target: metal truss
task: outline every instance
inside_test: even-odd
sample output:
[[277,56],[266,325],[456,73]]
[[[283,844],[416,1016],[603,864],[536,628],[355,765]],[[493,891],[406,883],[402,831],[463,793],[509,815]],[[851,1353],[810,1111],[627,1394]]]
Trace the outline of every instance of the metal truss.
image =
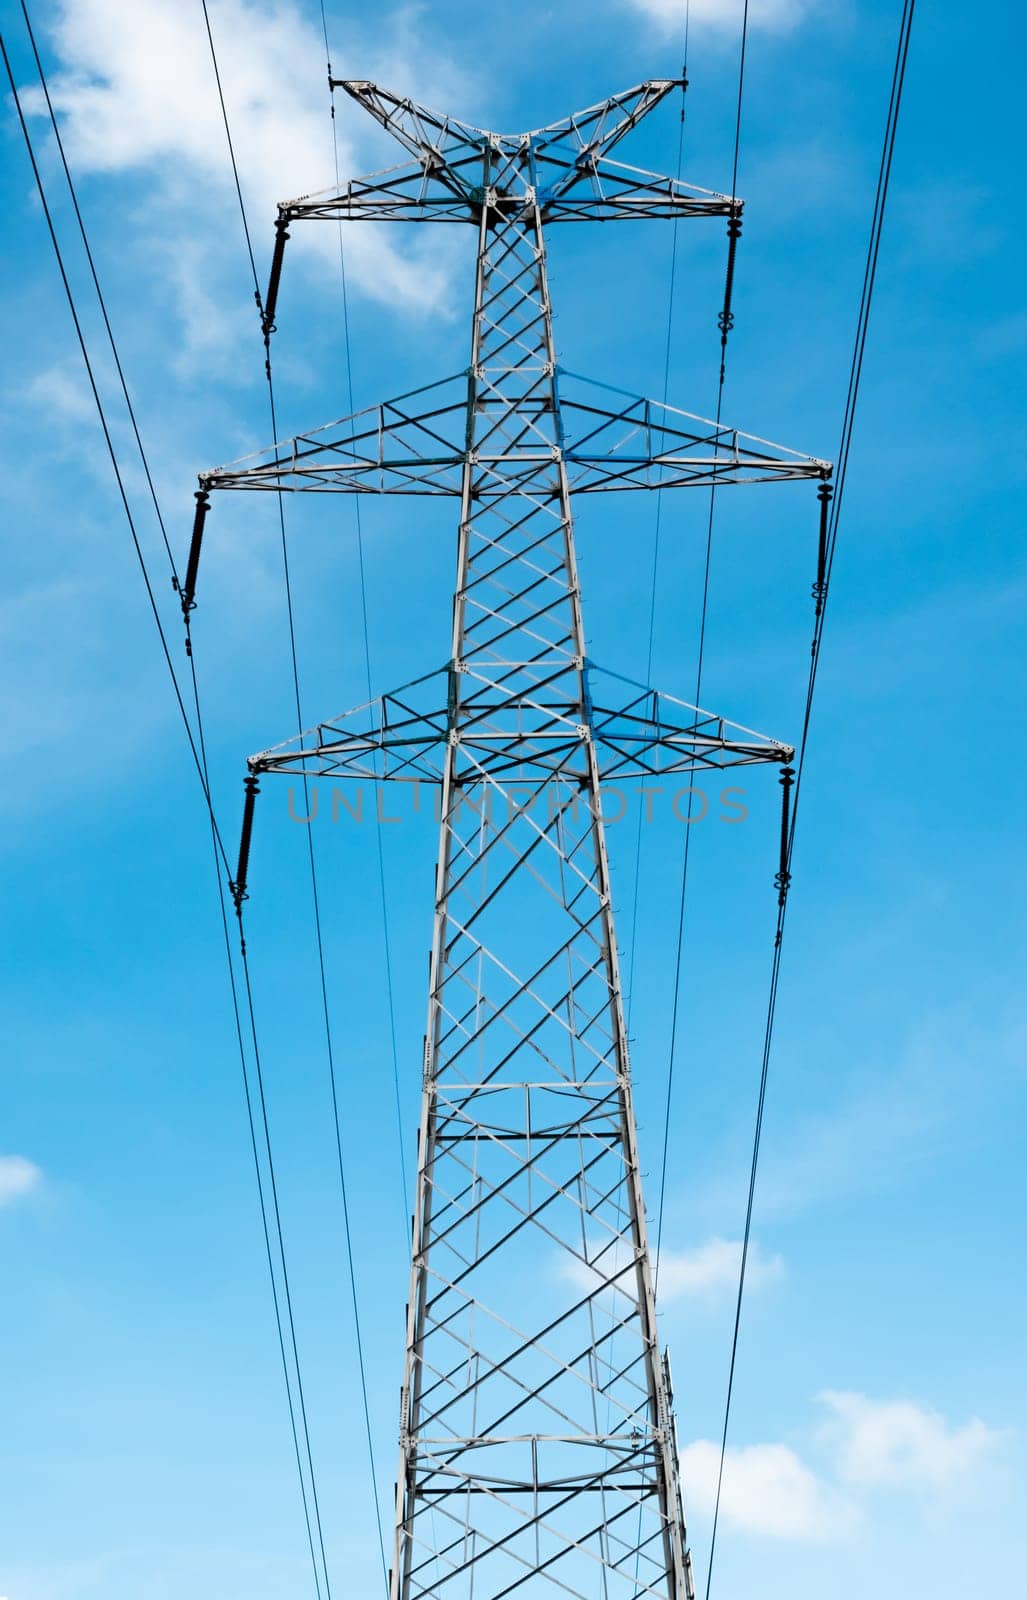
[[724,215],[737,222],[741,202],[612,162],[610,152],[675,85],[658,79],[532,134],[496,135],[435,114],[363,81],[343,86],[404,147],[406,166],[282,206],[264,323],[271,330],[288,225],[306,218],[406,218],[470,223],[477,239],[470,360],[464,373],[202,476],[185,604],[190,605],[208,495],[218,489],[442,494],[460,498],[451,655],[445,668],[250,759],[253,773],[429,781],[440,786],[441,833],[437,866],[396,1496],[391,1600],[501,1600],[513,1594],[581,1600],[693,1600],[681,1494],[669,1370],[659,1344],[600,789],[613,779],[788,762],[791,748],[587,663],[572,523],[572,493],[828,477],[829,464],[558,371],[553,343],[544,226],[556,220]]
[[[347,491],[380,494],[463,495],[465,466],[471,466],[470,499],[506,498],[519,481],[527,493],[558,498],[562,492],[561,465],[572,493],[830,477],[830,464],[661,403],[556,369],[544,390],[523,397],[513,428],[505,390],[486,373],[464,372],[302,434],[201,476],[202,487],[299,492]],[[474,395],[477,426],[474,447],[468,452],[466,434],[469,386]],[[601,403],[608,394],[618,397],[616,406]]]
[[[300,219],[345,219],[439,221],[478,224],[486,186],[496,212],[516,205],[527,186],[533,190],[543,221],[605,220],[623,217],[738,215],[742,204],[732,198],[610,160],[608,152],[682,80],[672,79],[649,82],[545,128],[511,136],[496,135],[435,113],[366,81],[332,80],[363,106],[406,150],[412,161],[347,183],[342,190],[326,190],[283,203],[279,208],[280,228]],[[490,165],[487,174],[482,171],[483,150]]]
[[[504,778],[545,784],[555,779],[579,787],[585,776],[581,747],[590,739],[595,746],[600,781],[700,773],[769,762],[785,764],[795,755],[793,749],[672,697],[605,672],[586,661],[583,673],[585,704],[550,700],[543,682],[537,692],[509,697],[467,665],[459,685],[453,668],[445,668],[344,713],[249,759],[252,774],[289,773],[319,778],[443,783],[448,749],[455,742],[482,786],[491,785],[501,794]],[[457,722],[452,714],[459,698],[462,714]]]

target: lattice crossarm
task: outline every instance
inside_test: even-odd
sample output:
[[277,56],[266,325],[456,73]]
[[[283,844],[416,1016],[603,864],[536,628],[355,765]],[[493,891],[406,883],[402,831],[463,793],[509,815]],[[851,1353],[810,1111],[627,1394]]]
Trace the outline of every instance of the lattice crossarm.
[[[533,153],[551,162],[571,158],[578,173],[584,172],[593,161],[606,155],[676,88],[682,87],[682,79],[650,79],[610,97],[582,111],[533,132],[530,136]],[[577,181],[575,171],[569,167],[567,183]]]
[[733,452],[725,455],[679,454],[669,452],[651,455],[605,454],[568,455],[568,475],[571,489],[575,494],[635,490],[657,490],[687,487],[708,488],[721,485],[825,480],[827,473],[823,463],[786,460],[747,452]]
[[[556,398],[559,445],[547,437],[553,402],[545,390],[518,399],[515,433],[512,406],[499,387],[483,386],[476,399],[476,414],[483,423],[472,457],[474,499],[505,494],[516,480],[528,484],[560,454],[566,464],[569,488],[578,492],[761,481],[827,480],[832,463],[642,397],[625,396],[614,406],[593,397],[596,390],[620,394],[604,385],[567,373]],[[467,460],[467,373],[462,373],[281,442],[200,476],[201,490],[262,490],[459,495]],[[483,424],[495,418],[491,431]]]
[[526,150],[548,159],[589,158],[606,154],[638,125],[670,92],[681,85],[681,79],[654,79],[638,84],[568,117],[526,133],[500,134],[439,114],[368,80],[331,80],[333,87],[341,87],[413,156],[442,163],[469,149]]
[[580,166],[571,185],[560,180],[549,186],[545,180],[546,167],[540,162],[539,202],[545,221],[672,219],[688,217],[741,217],[743,201],[674,178],[599,157],[589,159]]
[[558,406],[560,435],[570,488],[575,492],[710,485],[728,483],[810,480],[824,482],[831,476],[832,464],[737,429],[560,369],[558,376]]
[[589,660],[586,671],[589,696],[589,722],[602,780],[698,773],[759,764],[787,765],[795,754],[791,746],[670,695],[632,681]]
[[[461,781],[468,791],[491,785],[496,802],[511,805],[507,783],[580,783],[587,739],[592,739],[602,780],[695,773],[762,764],[787,764],[795,753],[790,746],[655,690],[636,685],[625,695],[626,679],[588,665],[589,700],[587,712],[566,699],[562,677],[506,695],[479,677],[477,692],[455,709],[452,689],[454,669],[433,673],[249,758],[250,773],[377,781],[442,783],[446,750],[458,751]],[[606,691],[596,699],[591,685],[600,681]]]
[[485,131],[433,111],[368,80],[330,79],[331,88],[341,88],[413,156],[441,167],[453,156],[474,148],[480,152],[483,140],[489,137]]
[[[690,732],[651,734],[641,725],[637,731],[597,733],[597,751],[600,773],[604,784],[626,778],[644,778],[680,775],[694,775],[746,766],[771,764],[786,765],[795,753],[791,746],[705,738]],[[618,716],[616,720],[619,725],[624,721]]]
[[466,452],[467,373],[457,373],[440,381],[298,435],[200,475],[201,492],[217,490],[459,495]]
[[450,163],[440,171],[423,161],[390,168],[348,181],[342,189],[331,187],[281,203],[278,208],[279,223],[285,226],[304,220],[350,221],[355,220],[382,221],[405,220],[474,223],[480,211],[480,152]]
[[429,673],[371,701],[348,710],[249,758],[248,767],[252,775],[275,774],[413,782],[421,779],[435,784],[441,780],[443,754],[449,740],[450,716],[448,689],[450,674],[446,670]]
[[509,214],[541,206],[541,221],[652,217],[741,216],[741,202],[608,160],[609,154],[682,80],[649,80],[558,122],[528,133],[497,134],[442,115],[367,80],[334,80],[401,145],[414,162],[350,181],[343,191],[327,190],[283,202],[278,209],[275,246],[261,320],[266,337],[273,331],[285,248],[291,223],[306,220],[437,221],[449,223],[478,223],[490,211]]
[[[440,784],[443,776],[443,754],[449,738],[443,727],[444,711],[437,717],[382,731],[372,729],[310,745],[254,755],[247,764],[251,773],[328,779]],[[789,745],[711,737],[689,730],[654,730],[650,724],[626,718],[622,712],[597,708],[597,761],[602,781],[698,774],[746,766],[789,763],[795,753]],[[478,734],[461,745],[478,771],[498,785],[496,793],[505,800],[504,780],[520,783],[575,781],[579,773],[578,740],[563,733],[536,737]]]

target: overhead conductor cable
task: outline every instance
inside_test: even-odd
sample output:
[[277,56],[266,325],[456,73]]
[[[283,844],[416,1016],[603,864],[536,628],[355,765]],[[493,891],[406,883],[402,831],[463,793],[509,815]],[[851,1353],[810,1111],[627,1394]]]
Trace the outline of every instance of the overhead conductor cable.
[[776,1008],[785,921],[801,784],[803,778],[830,580],[864,356],[910,40],[915,0],[903,0],[868,246],[837,461],[835,489],[829,512],[825,509],[829,496],[821,494],[822,526],[827,526],[827,549],[817,577],[823,592],[814,591],[816,610],[804,720],[787,828],[787,851],[782,870],[783,881],[776,924],[739,1277],[721,1443],[706,1590],[709,1600],[714,1563],[745,1277],[750,1242],[755,1188]]

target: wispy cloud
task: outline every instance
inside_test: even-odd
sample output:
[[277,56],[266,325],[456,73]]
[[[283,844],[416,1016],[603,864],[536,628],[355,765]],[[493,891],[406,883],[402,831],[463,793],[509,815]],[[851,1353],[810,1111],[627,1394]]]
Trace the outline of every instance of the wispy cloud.
[[[724,1522],[755,1535],[799,1542],[824,1542],[846,1537],[859,1524],[875,1489],[906,1495],[912,1503],[941,1502],[948,1491],[967,1488],[993,1455],[1003,1435],[977,1418],[956,1426],[939,1412],[909,1400],[876,1400],[859,1392],[825,1391],[816,1398],[828,1415],[807,1436],[819,1467],[813,1467],[793,1445],[782,1442],[755,1443],[726,1450],[720,1510]],[[696,1439],[681,1451],[681,1473],[688,1507],[709,1516],[715,1505],[720,1455],[719,1443]]]
[[50,420],[76,424],[86,421],[91,422],[95,416],[94,403],[80,365],[65,362],[49,366],[32,377],[23,391],[23,398],[39,408]]
[[[684,28],[687,10],[689,27],[726,35],[738,35],[743,17],[743,0],[626,0],[631,8],[645,16],[661,30],[668,33]],[[750,0],[748,22],[750,27],[771,32],[787,32],[799,24],[813,7],[815,0]]]
[[19,1155],[0,1155],[0,1209],[35,1191],[41,1184],[43,1175],[41,1169],[29,1159]]
[[839,1478],[858,1487],[908,1487],[921,1491],[944,1490],[962,1481],[994,1451],[1002,1435],[976,1417],[961,1426],[952,1426],[941,1413],[907,1400],[875,1401],[861,1393],[830,1390],[818,1396],[830,1415],[822,1430],[825,1439],[835,1452]]
[[[150,0],[144,7],[127,0],[61,0],[49,32],[59,63],[50,86],[73,164],[78,172],[148,176],[155,188],[133,221],[144,221],[177,301],[190,348],[205,362],[234,328],[222,315],[215,255],[225,256],[226,229],[236,230],[231,172],[202,13],[175,0]],[[292,3],[269,9],[247,0],[212,0],[210,9],[240,173],[259,262],[268,252],[276,202],[332,184],[333,170],[323,42],[308,18]],[[347,264],[352,285],[370,297],[422,314],[444,308],[448,287],[447,255],[413,231],[362,226],[347,230]],[[347,57],[370,75],[424,99],[459,100],[464,79],[419,32],[417,12],[400,10],[381,21],[374,47],[347,39]],[[361,112],[339,105],[340,170],[350,176],[399,158],[397,152],[382,153],[380,130]],[[297,231],[292,253],[337,274],[338,244],[334,229],[315,224]],[[25,103],[36,116],[46,111],[39,91],[29,89]],[[243,244],[233,234],[232,267]]]
[[[834,1538],[851,1527],[857,1515],[856,1507],[839,1491],[817,1477],[792,1448],[783,1444],[755,1444],[726,1451],[720,1511],[724,1521],[746,1531],[783,1540],[816,1541]],[[707,1515],[714,1510],[721,1447],[710,1440],[698,1440],[681,1451],[681,1475],[687,1505]]]
[[[714,1236],[695,1248],[678,1251],[663,1249],[659,1259],[658,1287],[661,1307],[680,1300],[715,1303],[735,1294],[737,1288],[742,1248],[741,1241]],[[633,1275],[627,1271],[632,1260],[631,1252],[624,1242],[599,1254],[603,1246],[596,1240],[590,1242],[590,1249],[598,1264],[594,1267],[577,1259],[561,1261],[561,1273],[585,1289],[594,1290],[612,1278],[618,1279],[610,1294],[634,1292]],[[746,1276],[746,1288],[754,1291],[783,1276],[784,1264],[780,1255],[765,1256],[756,1242],[751,1242],[749,1251]]]
[[[731,1240],[715,1236],[693,1250],[675,1251],[665,1249],[661,1252],[659,1267],[659,1287],[661,1304],[688,1297],[715,1299],[736,1292],[741,1261],[742,1245],[741,1240]],[[780,1255],[765,1256],[757,1243],[751,1242],[746,1267],[746,1289],[756,1290],[783,1277],[784,1264]]]
[[[1022,1081],[1026,1042],[1023,1022],[985,992],[975,995],[973,1008],[956,1007],[923,1017],[913,1032],[890,1052],[864,1056],[864,1045],[857,1039],[850,1055],[840,1057],[835,1078],[841,1086],[832,1104],[797,1111],[783,1135],[765,1145],[759,1177],[756,1212],[763,1221],[794,1218],[825,1204],[839,1204],[858,1194],[884,1192],[920,1179],[922,1172],[971,1137],[977,1127]],[[742,1175],[720,1149],[713,1153],[711,1175],[698,1202],[714,1225],[737,1209]],[[967,1078],[966,1061],[988,1061],[988,1078]]]
[[[55,0],[44,25],[49,82],[173,544],[184,555],[195,470],[267,442],[256,313],[246,279],[244,245],[201,7],[170,0]],[[138,602],[112,557],[110,466],[98,438],[92,398],[61,318],[38,328],[39,368],[28,380],[16,361],[0,387],[6,425],[43,422],[47,470],[21,515],[45,536],[25,541],[0,606],[0,713],[22,753],[52,750],[81,726],[118,726],[118,760],[125,772],[173,713],[173,702],[159,681],[140,715],[139,678],[124,671],[124,651]],[[259,274],[264,283],[276,202],[333,181],[332,137],[323,43],[311,12],[293,0],[209,0]],[[448,230],[359,227],[344,230],[350,289],[414,317],[438,316],[447,309],[454,247]],[[348,70],[459,111],[471,98],[466,79],[432,43],[430,15],[398,6],[360,24],[341,22],[333,44]],[[245,586],[247,607],[230,606],[225,619],[237,642],[278,602],[280,566],[251,511],[226,504],[205,558],[205,594],[216,597],[222,582]],[[287,281],[305,315],[339,314],[338,235],[331,225],[295,229]],[[141,535],[158,547],[141,475],[85,277],[79,305]],[[397,146],[343,95],[339,97],[340,170],[351,176],[402,158]],[[6,791],[0,809],[24,816],[55,792],[51,769],[40,763]],[[41,151],[50,135],[42,95],[27,81],[25,99]],[[82,493],[68,514],[61,481],[66,467],[104,498]],[[205,655],[208,672],[230,656],[233,646],[219,628]],[[53,150],[47,152],[53,203],[66,205]],[[61,210],[70,267],[81,267],[70,218]],[[95,782],[106,764],[85,759],[76,781]],[[281,370],[295,380],[297,356],[280,348]],[[158,591],[177,634],[174,598],[163,584]],[[231,385],[253,402],[248,413],[224,392]],[[160,670],[155,649],[138,671]]]

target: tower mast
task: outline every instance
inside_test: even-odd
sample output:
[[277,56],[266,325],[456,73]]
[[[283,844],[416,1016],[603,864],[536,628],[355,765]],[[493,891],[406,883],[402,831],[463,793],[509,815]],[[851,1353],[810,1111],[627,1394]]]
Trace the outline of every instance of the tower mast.
[[647,688],[610,680],[587,660],[573,531],[572,492],[828,477],[829,465],[668,408],[565,378],[556,365],[546,264],[546,228],[551,222],[631,217],[720,216],[737,226],[740,202],[614,162],[609,152],[676,84],[659,79],[534,133],[499,136],[435,114],[364,81],[343,85],[405,148],[407,164],[282,206],[264,326],[272,331],[288,229],[302,219],[436,220],[472,225],[477,242],[469,367],[449,380],[202,476],[193,551],[197,558],[211,489],[447,494],[460,501],[451,654],[443,670],[251,759],[249,770],[439,783],[441,803],[391,1578],[391,1600],[498,1600],[513,1593],[693,1600],[668,1369],[659,1344],[602,809],[603,781],[789,761],[791,749]]

